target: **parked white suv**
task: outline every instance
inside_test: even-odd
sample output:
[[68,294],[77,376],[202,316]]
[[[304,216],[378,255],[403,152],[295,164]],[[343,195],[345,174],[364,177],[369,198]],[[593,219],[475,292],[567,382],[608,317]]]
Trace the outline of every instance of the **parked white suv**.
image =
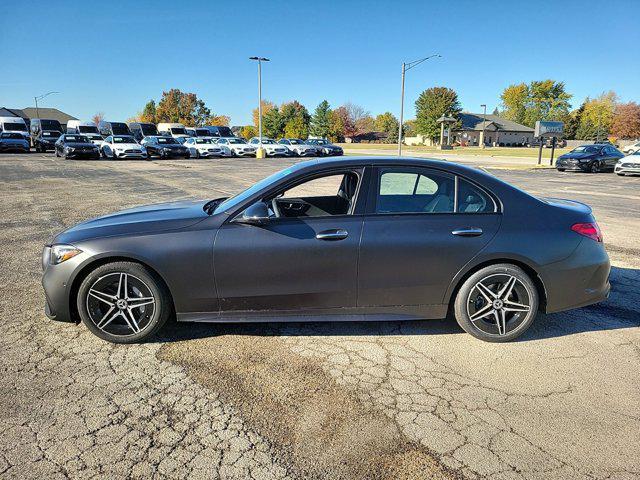
[[180,123],[160,123],[157,125],[157,129],[160,135],[164,135],[173,136],[174,138],[189,137],[189,136],[184,125]]
[[147,153],[145,147],[137,143],[135,139],[131,136],[123,135],[113,135],[107,137],[102,143],[101,152],[104,157],[116,159],[121,158],[147,158]]
[[264,137],[263,136],[261,145],[260,140],[257,136],[250,139],[249,144],[253,146],[257,149],[261,146],[265,150],[265,154],[272,157],[279,156],[286,156],[289,150],[284,146],[277,143],[272,139]]
[[256,155],[256,148],[250,145],[246,140],[242,138],[233,137],[231,138],[221,138],[217,139],[217,144],[222,147],[226,147],[229,151],[229,156],[243,156],[252,157]]
[[206,158],[218,156],[222,156],[222,149],[209,138],[203,137],[192,137],[187,139],[183,144],[189,151],[191,158]]
[[293,154],[301,157],[306,156],[315,156],[317,152],[315,147],[307,144],[303,140],[294,138],[283,138],[278,141],[278,143],[284,146]]

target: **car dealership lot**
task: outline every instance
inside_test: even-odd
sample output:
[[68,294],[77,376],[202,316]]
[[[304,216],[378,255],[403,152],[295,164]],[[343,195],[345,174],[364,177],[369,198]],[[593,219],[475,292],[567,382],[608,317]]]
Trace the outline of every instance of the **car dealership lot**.
[[454,321],[236,325],[171,325],[155,343],[119,347],[100,341],[82,327],[52,322],[44,317],[39,257],[42,245],[53,233],[87,218],[130,206],[182,198],[212,198],[229,195],[296,160],[290,159],[236,159],[132,161],[65,161],[50,154],[0,155],[0,197],[3,247],[0,307],[2,313],[0,401],[0,475],[17,478],[116,476],[150,476],[155,471],[168,477],[235,478],[397,478],[475,476],[498,478],[640,478],[640,313],[640,243],[640,178],[525,170],[492,172],[534,194],[570,198],[592,204],[613,262],[611,299],[602,304],[565,313],[541,316],[521,340],[508,344],[486,344],[463,334]]

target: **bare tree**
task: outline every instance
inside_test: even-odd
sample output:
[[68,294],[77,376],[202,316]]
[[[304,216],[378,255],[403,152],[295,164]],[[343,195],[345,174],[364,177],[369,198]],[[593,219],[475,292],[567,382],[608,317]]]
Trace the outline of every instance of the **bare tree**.
[[96,126],[102,121],[104,120],[104,112],[99,112],[95,114],[94,114],[92,118],[92,120]]

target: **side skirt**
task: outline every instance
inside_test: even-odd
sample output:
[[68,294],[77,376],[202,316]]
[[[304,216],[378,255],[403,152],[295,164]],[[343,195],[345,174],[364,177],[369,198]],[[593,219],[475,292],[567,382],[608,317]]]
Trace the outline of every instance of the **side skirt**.
[[211,312],[199,312],[177,313],[177,321],[182,322],[231,323],[274,322],[321,322],[376,321],[395,321],[429,319],[441,319],[447,316],[448,305],[439,304],[435,305],[424,305],[377,307],[350,308],[307,310],[266,310]]

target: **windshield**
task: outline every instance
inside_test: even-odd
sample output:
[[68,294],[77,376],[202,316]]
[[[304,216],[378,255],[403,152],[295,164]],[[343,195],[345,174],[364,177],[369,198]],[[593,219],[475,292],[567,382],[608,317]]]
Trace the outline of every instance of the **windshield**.
[[57,131],[43,131],[42,134],[42,136],[46,137],[50,137],[57,138],[61,135],[61,133]]
[[61,127],[60,123],[56,120],[52,120],[42,119],[41,121],[40,119],[41,127],[44,130],[59,130],[62,128]]
[[123,123],[116,122],[112,122],[114,123],[111,123],[111,129],[113,134],[116,135],[126,135],[130,134],[130,132],[127,125]]
[[313,139],[308,142],[311,143],[319,145],[325,145],[329,143],[328,141],[321,139]]
[[304,142],[302,140],[296,139],[291,139],[290,142],[291,144],[298,145],[302,145]]
[[212,213],[219,213],[233,208],[247,199],[259,191],[267,187],[271,184],[278,181],[288,175],[294,172],[300,168],[298,164],[275,173],[256,183],[247,189],[232,197],[226,200],[216,207],[215,211]]
[[246,140],[237,138],[231,138],[227,140],[229,141],[228,142],[232,144],[247,144]]
[[176,139],[164,137],[160,137],[159,139],[158,137],[158,143],[161,144],[176,144],[178,143]]
[[170,128],[171,133],[174,134],[181,134],[186,135],[187,133],[185,128],[175,127],[174,128]]
[[206,137],[210,136],[210,134],[209,130],[203,128],[199,128],[195,130],[196,135],[199,137]]
[[262,140],[262,144],[276,144],[276,142],[274,140],[270,139],[265,139],[263,138]]
[[24,139],[24,136],[20,134],[16,133],[1,133],[0,136],[0,138],[15,139]]
[[101,141],[104,139],[98,134],[88,134],[87,137],[92,141],[97,140]]
[[27,126],[23,123],[18,123],[6,122],[2,125],[4,130],[15,131],[27,131]]
[[198,138],[194,141],[198,144],[210,144],[212,143],[210,139],[206,138]]
[[113,139],[113,143],[136,143],[133,137],[129,136],[114,136]]
[[638,150],[636,151],[631,153],[631,155],[639,155],[640,157],[640,150]]
[[89,139],[85,136],[81,135],[67,135],[64,140],[67,142],[82,143],[90,143]]
[[98,130],[96,126],[79,126],[78,129],[80,133],[98,133]]
[[593,153],[597,152],[598,148],[591,146],[580,146],[571,151],[571,153]]
[[157,135],[158,133],[157,128],[153,125],[144,124],[140,124],[140,128],[142,132],[145,136],[153,135]]

